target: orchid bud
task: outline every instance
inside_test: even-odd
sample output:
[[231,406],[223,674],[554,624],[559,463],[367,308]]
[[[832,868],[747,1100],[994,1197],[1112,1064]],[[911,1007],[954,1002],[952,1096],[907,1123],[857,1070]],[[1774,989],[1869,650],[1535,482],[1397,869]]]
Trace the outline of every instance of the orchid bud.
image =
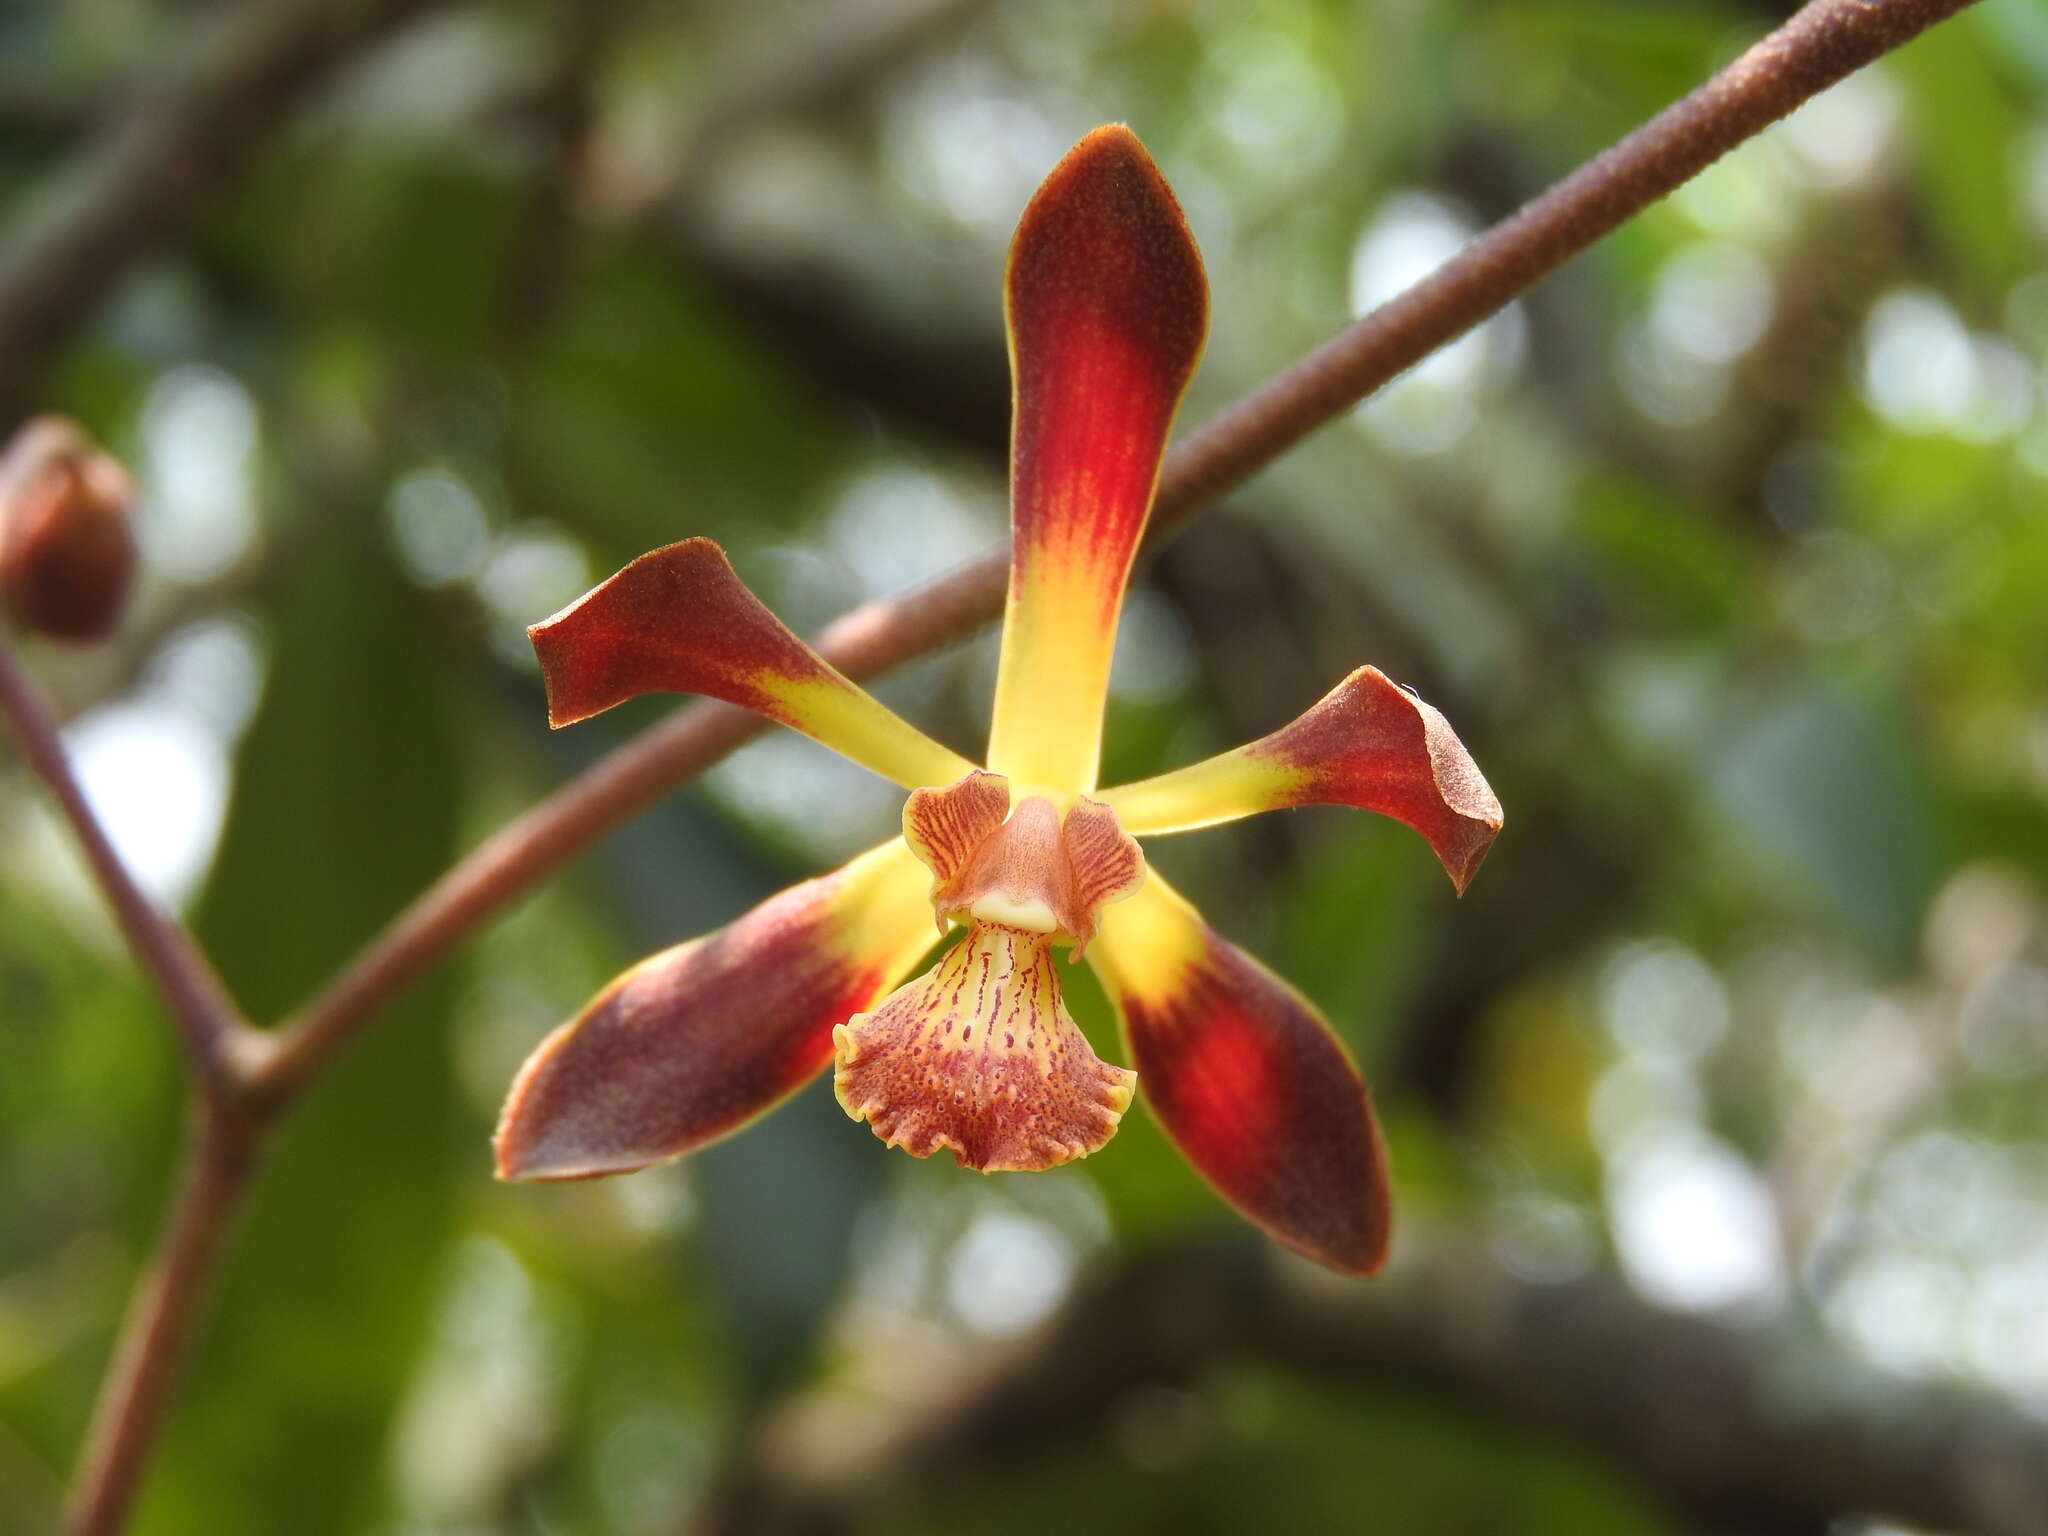
[[119,622],[133,575],[137,554],[128,514],[134,492],[128,475],[113,458],[93,447],[73,423],[58,417],[42,417],[23,427],[0,459],[0,606],[22,628],[65,641],[85,644],[106,638]]

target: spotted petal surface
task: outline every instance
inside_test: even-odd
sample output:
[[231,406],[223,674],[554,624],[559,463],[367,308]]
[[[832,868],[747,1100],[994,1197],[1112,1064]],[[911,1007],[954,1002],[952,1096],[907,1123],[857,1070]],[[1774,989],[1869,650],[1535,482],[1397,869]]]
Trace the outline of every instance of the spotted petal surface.
[[982,1171],[1042,1171],[1098,1150],[1113,1134],[1132,1095],[1133,1073],[1098,1060],[1066,1010],[1049,935],[975,921],[933,970],[904,987],[873,1012],[857,1016],[836,1031],[835,1093],[850,1116],[868,1121],[883,1140],[922,1158],[949,1149],[960,1165]]

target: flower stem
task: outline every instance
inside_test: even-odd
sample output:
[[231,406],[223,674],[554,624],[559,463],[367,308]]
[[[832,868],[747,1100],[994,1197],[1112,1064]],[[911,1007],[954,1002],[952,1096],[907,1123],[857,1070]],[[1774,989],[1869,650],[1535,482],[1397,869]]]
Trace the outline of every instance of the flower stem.
[[175,1202],[154,1258],[133,1292],[113,1357],[102,1381],[81,1457],[64,1529],[68,1536],[110,1536],[124,1524],[186,1345],[255,1164],[257,1133],[252,1124],[213,1104],[202,1104],[186,1154]]
[[139,964],[164,1000],[201,1089],[212,1099],[232,1098],[240,1089],[233,1059],[256,1032],[248,1028],[209,962],[184,929],[159,909],[138,886],[88,802],[72,768],[47,701],[20,664],[6,635],[0,632],[0,711],[14,732],[25,762],[47,785],[87,859],[92,874]]
[[253,1164],[261,1124],[249,1113],[246,1067],[259,1034],[247,1024],[193,938],[143,893],[82,792],[48,704],[0,630],[0,708],[29,767],[45,782],[81,846],[91,871],[140,965],[171,1014],[196,1088],[195,1123],[174,1208],[154,1257],[135,1291],[95,1404],[65,1529],[75,1536],[103,1536],[122,1526],[200,1301]]

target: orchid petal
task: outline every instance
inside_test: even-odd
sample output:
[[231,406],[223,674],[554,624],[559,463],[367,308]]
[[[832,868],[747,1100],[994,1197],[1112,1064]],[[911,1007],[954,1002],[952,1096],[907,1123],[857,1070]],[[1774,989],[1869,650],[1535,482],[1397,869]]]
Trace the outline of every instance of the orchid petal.
[[790,726],[905,787],[951,782],[971,770],[973,765],[917,730],[842,675],[780,622],[740,581],[717,543],[694,537],[644,555],[562,611],[529,630],[547,685],[551,726],[564,727],[648,692],[695,693],[738,705]]
[[1049,175],[1023,214],[1011,250],[1005,293],[1015,394],[1012,446],[1013,556],[989,760],[993,771],[1068,794],[1092,790],[1097,775],[1103,710],[1118,610],[1150,505],[1171,420],[1199,356],[1207,324],[1207,290],[1201,262],[1180,210],[1155,165],[1127,128],[1111,125],[1087,135]]
[[509,1179],[573,1179],[625,1172],[670,1159],[738,1129],[813,1078],[833,1058],[833,1027],[883,997],[931,944],[928,873],[900,841],[894,841],[825,876],[788,888],[717,932],[654,955],[618,977],[580,1015],[551,1034],[529,1059],[514,1082],[495,1139],[499,1177]]
[[1384,814],[1408,825],[1426,838],[1461,894],[1471,880],[1504,821],[1499,801],[1443,715],[1373,667],[1356,670],[1297,720],[1252,744],[1164,775],[1101,792],[1100,797],[1134,835],[1155,835],[1204,827],[1270,810],[1313,804],[1341,804]]
[[1116,1006],[1145,1096],[1170,1138],[1216,1191],[1275,1240],[1335,1270],[1371,1274],[1383,1263],[1390,1230],[1385,1157],[1365,1085],[1329,1026],[1298,993],[1205,925],[1196,911],[1154,874],[1138,894],[1108,911],[1090,958]]

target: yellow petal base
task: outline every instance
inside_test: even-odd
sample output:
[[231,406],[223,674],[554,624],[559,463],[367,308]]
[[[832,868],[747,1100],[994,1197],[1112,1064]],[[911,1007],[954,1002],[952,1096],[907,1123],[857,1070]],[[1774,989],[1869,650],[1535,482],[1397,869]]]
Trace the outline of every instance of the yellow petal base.
[[882,1139],[921,1158],[948,1148],[961,1166],[984,1171],[1042,1171],[1091,1153],[1109,1141],[1131,1099],[1136,1074],[1098,1059],[1064,1008],[1049,935],[977,921],[931,972],[900,989],[869,1014],[858,1015],[834,1031],[837,1099],[851,1117],[868,1121]]

